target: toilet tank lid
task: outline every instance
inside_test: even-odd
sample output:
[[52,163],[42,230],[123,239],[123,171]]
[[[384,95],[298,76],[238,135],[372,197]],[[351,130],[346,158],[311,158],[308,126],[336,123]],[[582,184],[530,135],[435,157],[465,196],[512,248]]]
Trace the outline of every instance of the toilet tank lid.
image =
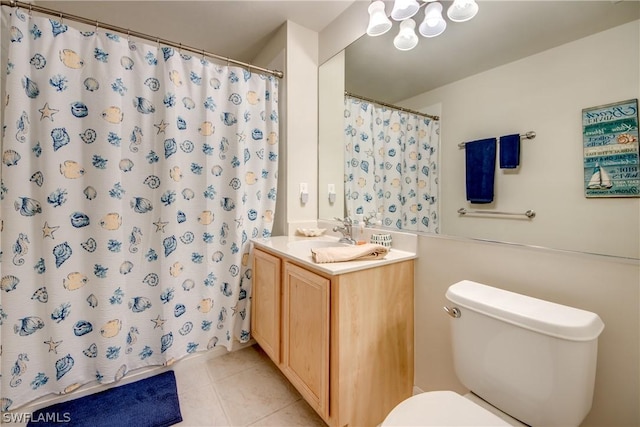
[[588,341],[596,339],[604,328],[604,324],[597,314],[587,311],[535,298],[485,285],[468,280],[464,280],[450,286],[445,294],[448,300],[460,306],[497,319],[547,335],[567,340],[578,341]]

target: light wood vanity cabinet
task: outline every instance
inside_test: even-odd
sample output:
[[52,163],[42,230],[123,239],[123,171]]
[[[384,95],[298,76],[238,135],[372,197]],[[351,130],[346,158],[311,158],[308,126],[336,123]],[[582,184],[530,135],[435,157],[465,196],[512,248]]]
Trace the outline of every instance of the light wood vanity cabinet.
[[294,260],[255,247],[253,261],[252,320],[252,335],[315,411],[332,427],[357,426],[375,426],[381,423],[391,409],[412,394],[414,367],[413,259],[337,275],[329,275],[298,263]]

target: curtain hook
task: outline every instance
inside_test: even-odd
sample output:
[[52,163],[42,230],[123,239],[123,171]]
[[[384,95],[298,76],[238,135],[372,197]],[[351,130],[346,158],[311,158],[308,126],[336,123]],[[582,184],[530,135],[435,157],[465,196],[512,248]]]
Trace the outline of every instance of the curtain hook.
[[130,38],[130,29],[127,29],[127,40],[130,44],[131,39]]
[[59,11],[60,24],[62,25],[63,23],[63,15],[62,11]]
[[182,43],[179,43],[179,54],[182,54]]
[[95,31],[96,35],[98,35],[99,23],[98,19],[97,21],[96,19],[95,26]]
[[156,40],[157,46],[158,51],[160,48],[160,40],[158,37]]
[[32,18],[32,6],[33,6],[30,2],[29,5],[29,14],[28,12],[29,18]]
[[202,49],[202,60],[204,63],[205,59],[205,51],[206,50]]

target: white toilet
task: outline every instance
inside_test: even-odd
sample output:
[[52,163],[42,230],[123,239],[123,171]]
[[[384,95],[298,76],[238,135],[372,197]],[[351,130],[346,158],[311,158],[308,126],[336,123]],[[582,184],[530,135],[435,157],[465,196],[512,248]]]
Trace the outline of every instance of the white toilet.
[[597,357],[597,339],[605,326],[598,315],[590,312],[537,299],[465,280],[450,286],[445,296],[456,307],[444,309],[450,314],[454,364],[458,379],[472,392],[465,396],[449,391],[426,392],[410,397],[396,406],[383,421],[382,426],[510,426],[523,424],[534,426],[578,426],[591,409]]

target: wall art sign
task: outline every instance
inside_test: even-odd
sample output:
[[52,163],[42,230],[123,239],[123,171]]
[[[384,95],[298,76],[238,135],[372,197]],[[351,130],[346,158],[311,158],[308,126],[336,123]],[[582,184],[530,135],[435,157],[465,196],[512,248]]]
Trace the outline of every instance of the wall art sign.
[[584,165],[584,180],[585,196],[589,198],[596,197],[640,197],[640,160],[638,124],[638,99],[633,99],[615,103],[583,109],[582,114]]

